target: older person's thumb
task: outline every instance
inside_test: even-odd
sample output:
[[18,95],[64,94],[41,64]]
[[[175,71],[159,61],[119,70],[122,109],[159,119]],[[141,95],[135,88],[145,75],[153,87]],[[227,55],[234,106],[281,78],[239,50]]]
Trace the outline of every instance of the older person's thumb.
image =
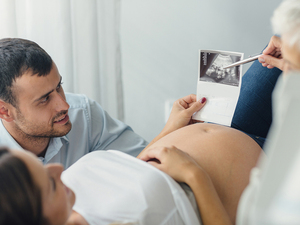
[[259,57],[259,62],[263,64],[267,64],[273,66],[271,67],[276,67],[282,70],[283,69],[283,65],[284,63],[282,59],[281,58],[277,58],[270,55],[263,55]]

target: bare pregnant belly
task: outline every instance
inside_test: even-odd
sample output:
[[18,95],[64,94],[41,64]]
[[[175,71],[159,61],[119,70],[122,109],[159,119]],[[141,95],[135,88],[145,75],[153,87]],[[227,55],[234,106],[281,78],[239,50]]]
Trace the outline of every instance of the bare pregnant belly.
[[242,192],[249,182],[250,169],[255,166],[259,156],[262,151],[259,145],[254,140],[244,133],[232,128],[218,125],[204,123],[206,124],[198,124],[190,125],[173,132],[154,143],[151,147],[160,146],[169,146],[173,145],[186,152],[196,160],[206,171],[210,176],[225,208],[229,214],[234,223],[235,219],[237,205]]

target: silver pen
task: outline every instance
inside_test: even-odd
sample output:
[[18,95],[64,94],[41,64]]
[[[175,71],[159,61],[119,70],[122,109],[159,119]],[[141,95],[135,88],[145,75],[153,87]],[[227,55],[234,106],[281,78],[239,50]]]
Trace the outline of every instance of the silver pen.
[[255,56],[239,61],[234,63],[224,67],[222,68],[225,69],[241,65],[255,60],[259,58],[262,54],[260,54]]

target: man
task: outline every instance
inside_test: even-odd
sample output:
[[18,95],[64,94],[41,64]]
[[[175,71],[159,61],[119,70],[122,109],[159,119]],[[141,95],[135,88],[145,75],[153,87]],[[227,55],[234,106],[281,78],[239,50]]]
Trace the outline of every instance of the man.
[[102,108],[99,104],[83,95],[64,93],[62,86],[62,78],[55,64],[47,53],[39,46],[35,43],[28,40],[18,39],[1,39],[0,45],[0,144],[13,148],[29,150],[39,157],[44,163],[55,162],[60,162],[67,168],[84,155],[94,150],[117,149],[132,155],[137,155],[146,145],[146,141],[132,131],[130,127],[119,121],[110,117]]

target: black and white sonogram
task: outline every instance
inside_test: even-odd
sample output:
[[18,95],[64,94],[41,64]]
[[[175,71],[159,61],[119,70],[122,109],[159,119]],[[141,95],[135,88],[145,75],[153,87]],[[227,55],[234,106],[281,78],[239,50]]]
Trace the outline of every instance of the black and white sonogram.
[[217,53],[211,52],[201,51],[200,64],[200,81],[212,82],[222,84],[235,86],[239,86],[240,74],[240,66],[224,69],[222,68],[233,63],[241,60],[241,56],[229,54],[225,52]]

